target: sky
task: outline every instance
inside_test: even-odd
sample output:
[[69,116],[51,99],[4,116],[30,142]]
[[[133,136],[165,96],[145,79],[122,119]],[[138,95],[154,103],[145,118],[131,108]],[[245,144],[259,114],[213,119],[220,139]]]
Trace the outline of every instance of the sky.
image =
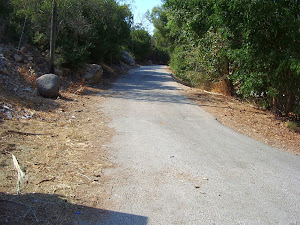
[[153,7],[162,5],[162,4],[161,0],[127,0],[126,2],[131,5],[132,11],[134,15],[134,22],[135,24],[140,23],[142,23],[145,28],[147,29],[150,34],[153,34],[154,27],[153,26],[144,16],[148,9],[151,13]]

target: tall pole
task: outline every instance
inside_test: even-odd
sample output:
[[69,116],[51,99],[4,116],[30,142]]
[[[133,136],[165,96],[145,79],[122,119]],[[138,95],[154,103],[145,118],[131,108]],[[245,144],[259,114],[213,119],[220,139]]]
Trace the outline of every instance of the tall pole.
[[53,0],[53,9],[52,13],[51,28],[50,46],[50,63],[49,72],[54,74],[55,70],[54,64],[55,52],[55,46],[56,34],[57,16],[57,4],[55,0]]
[[131,52],[133,55],[133,50],[134,36],[134,15],[133,18],[132,31],[131,30],[132,34],[132,43],[130,44],[132,44],[131,48],[132,46]]

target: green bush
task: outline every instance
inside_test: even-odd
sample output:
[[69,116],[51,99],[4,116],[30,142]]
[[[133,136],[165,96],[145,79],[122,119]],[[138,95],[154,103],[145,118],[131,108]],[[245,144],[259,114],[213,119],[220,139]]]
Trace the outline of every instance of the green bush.
[[167,49],[160,47],[152,47],[152,51],[150,57],[150,58],[154,63],[161,64],[165,65],[169,63],[170,59],[170,57]]
[[[153,12],[154,19],[158,22],[156,36],[169,43],[171,56],[171,66],[178,75],[192,83],[204,80],[215,82],[219,79],[225,79],[233,85],[237,94],[245,98],[249,98],[265,105],[266,108],[273,108],[277,113],[287,116],[289,112],[293,112],[299,106],[300,86],[300,34],[299,30],[300,22],[300,5],[298,1],[232,0],[215,0],[211,1],[201,0],[190,1],[186,0],[178,1],[174,0],[166,0],[163,8],[164,12],[160,9]],[[168,30],[168,35],[164,32]],[[199,75],[199,79],[194,78]]]
[[132,30],[133,44],[133,54],[134,54],[137,61],[142,62],[143,62],[149,59],[150,58],[151,50],[151,36],[145,29],[137,27]]
[[[119,56],[122,49],[127,43],[130,38],[130,28],[132,17],[128,5],[119,5],[117,1],[113,0],[56,0],[58,7],[58,19],[56,45],[57,49],[56,53],[60,63],[74,67],[86,62],[91,62],[98,63],[101,61],[110,61],[111,59]],[[26,37],[29,41],[37,46],[44,51],[49,48],[49,43],[52,9],[52,0],[9,0],[5,6],[11,6],[11,11],[9,18],[9,29],[14,30],[17,34],[21,33],[19,28],[22,28],[25,18],[27,18]]]

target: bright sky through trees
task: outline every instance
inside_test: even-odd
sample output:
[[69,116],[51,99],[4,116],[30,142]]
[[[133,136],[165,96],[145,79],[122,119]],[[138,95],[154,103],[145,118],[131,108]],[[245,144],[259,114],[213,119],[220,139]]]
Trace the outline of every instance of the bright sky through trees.
[[134,22],[135,24],[140,23],[151,33],[149,34],[153,34],[154,27],[153,26],[145,17],[145,13],[146,13],[148,9],[151,13],[153,7],[162,5],[162,4],[161,0],[129,0],[128,3],[132,5],[132,9],[134,16]]

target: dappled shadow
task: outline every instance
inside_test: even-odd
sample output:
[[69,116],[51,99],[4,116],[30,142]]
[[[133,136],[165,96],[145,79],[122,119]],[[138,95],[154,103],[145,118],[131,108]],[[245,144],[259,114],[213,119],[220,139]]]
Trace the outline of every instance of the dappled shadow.
[[0,193],[0,224],[9,224],[11,225],[20,224],[24,225],[29,224],[54,224],[87,225],[97,225],[95,224],[104,225],[147,225],[148,221],[147,217],[136,215],[118,212],[99,209],[80,205],[72,204],[68,202],[60,196],[56,195],[34,193],[34,194],[15,195]]
[[109,90],[98,95],[113,97],[111,98],[118,98],[138,101],[155,102],[180,103],[178,104],[195,104],[190,101],[183,95],[175,90],[181,90],[180,88],[174,85],[171,75],[165,72],[154,72],[156,71],[151,69],[157,69],[157,67],[140,67],[142,68],[132,70],[130,73],[123,77],[113,85],[113,87]]
[[63,100],[64,101],[70,102],[75,101],[71,98],[69,98],[63,95],[59,94],[59,98]]

